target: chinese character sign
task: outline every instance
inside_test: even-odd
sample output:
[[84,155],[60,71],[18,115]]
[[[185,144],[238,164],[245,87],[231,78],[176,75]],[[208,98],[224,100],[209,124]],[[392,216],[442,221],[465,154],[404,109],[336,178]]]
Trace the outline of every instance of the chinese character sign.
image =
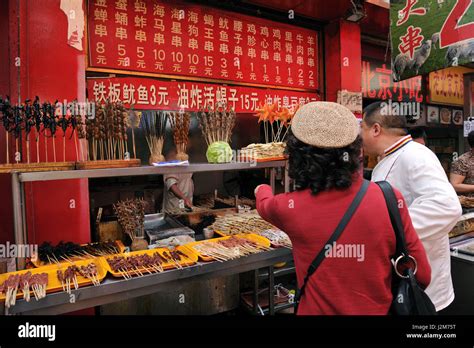
[[447,104],[463,106],[464,104],[464,73],[474,72],[474,70],[463,67],[453,67],[429,73],[429,82],[430,102],[433,103]]
[[88,11],[89,66],[94,68],[113,69],[144,72],[172,76],[182,76],[249,83],[260,85],[271,85],[314,90],[318,89],[318,33],[315,31],[217,9],[176,1],[128,0],[90,0]]
[[430,72],[452,66],[465,65],[474,62],[474,4],[472,0],[390,0],[392,60],[393,80],[400,81],[418,75],[426,74]]
[[228,86],[187,81],[159,81],[149,78],[129,77],[117,78],[91,78],[87,80],[88,98],[104,104],[107,99],[114,102],[121,101],[127,107],[145,110],[180,110],[193,112],[209,106],[213,108],[217,105],[227,105],[232,108],[238,113],[251,113],[263,104],[276,104],[279,108],[284,107],[291,109],[308,102],[320,100],[315,93],[288,91],[277,89],[267,89],[239,86]]
[[364,59],[362,63],[362,94],[363,98],[386,100],[390,99],[394,101],[411,101],[422,102],[423,100],[421,77],[416,77],[398,82],[392,82],[392,71],[389,66],[382,62]]

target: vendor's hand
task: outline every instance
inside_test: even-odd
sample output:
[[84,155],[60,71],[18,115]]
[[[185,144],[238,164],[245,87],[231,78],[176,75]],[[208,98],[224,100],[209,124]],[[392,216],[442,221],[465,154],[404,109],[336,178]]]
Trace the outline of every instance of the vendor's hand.
[[184,199],[184,203],[187,207],[191,208],[193,207],[192,202],[188,199]]

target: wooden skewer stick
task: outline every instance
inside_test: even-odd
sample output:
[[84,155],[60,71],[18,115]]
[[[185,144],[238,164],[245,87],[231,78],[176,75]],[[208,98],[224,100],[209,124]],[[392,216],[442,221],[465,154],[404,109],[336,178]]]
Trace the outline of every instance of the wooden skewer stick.
[[79,161],[78,143],[77,134],[74,134],[74,141],[75,147],[76,161]]
[[37,163],[40,163],[39,148],[39,140],[38,136],[39,137],[37,133],[36,138],[36,151],[37,159]]
[[9,133],[7,130],[6,135],[6,163],[8,164],[10,163],[9,154]]
[[132,143],[134,155],[133,159],[134,158],[135,160],[136,156],[136,152],[135,141],[134,131],[134,127],[132,127]]
[[56,155],[55,140],[55,136],[54,134],[52,138],[53,142],[53,161],[56,162]]
[[119,270],[122,274],[127,280],[131,278],[130,277],[129,275],[124,268],[120,268]]
[[15,305],[16,301],[17,293],[18,289],[18,285],[17,287],[15,287],[12,298],[12,305]]
[[35,283],[32,287],[32,290],[36,300],[37,300],[38,302],[39,298],[36,288],[36,285]]
[[17,154],[19,150],[19,140],[17,136],[16,140],[15,144],[16,143],[15,159],[15,160],[18,164],[19,161],[16,156],[16,152]]
[[133,269],[137,271],[140,276],[144,276],[143,275],[139,269],[139,267],[137,266]]
[[45,157],[47,163],[48,161],[48,139],[45,134],[44,138],[45,146]]
[[27,162],[29,165],[30,161],[30,148],[29,133],[26,140],[26,144],[27,158]]

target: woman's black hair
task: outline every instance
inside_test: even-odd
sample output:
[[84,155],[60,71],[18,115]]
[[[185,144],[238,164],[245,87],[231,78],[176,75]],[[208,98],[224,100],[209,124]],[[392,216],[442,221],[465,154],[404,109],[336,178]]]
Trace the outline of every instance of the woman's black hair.
[[471,148],[474,148],[474,131],[470,131],[468,134],[468,142]]
[[294,135],[289,134],[285,152],[289,157],[289,175],[295,182],[295,186],[296,190],[302,190],[310,187],[312,193],[316,194],[322,191],[334,188],[339,189],[346,189],[350,187],[353,181],[353,176],[360,168],[362,161],[361,151],[362,141],[359,135],[352,144],[342,148],[320,148],[306,144],[297,139]]

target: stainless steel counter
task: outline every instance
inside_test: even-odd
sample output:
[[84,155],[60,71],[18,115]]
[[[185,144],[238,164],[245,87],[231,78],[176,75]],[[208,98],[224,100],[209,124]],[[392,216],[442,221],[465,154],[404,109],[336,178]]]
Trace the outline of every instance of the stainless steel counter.
[[245,170],[285,167],[286,161],[253,162],[245,162],[220,164],[198,163],[194,163],[187,166],[162,167],[150,166],[146,166],[123,168],[109,168],[101,169],[79,170],[39,172],[29,172],[19,173],[19,182],[45,181],[71,179],[112,177],[129,176],[157,175],[175,173],[190,173],[205,172],[222,171]]
[[[19,299],[15,306],[11,307],[6,314],[19,314],[38,315],[45,314],[52,315],[65,313],[146,295],[154,293],[158,289],[171,288],[179,282],[200,280],[241,273],[271,266],[277,263],[292,260],[292,250],[282,248],[248,256],[225,262],[211,262],[205,263],[201,262],[193,266],[181,269],[171,270],[156,274],[150,274],[128,280],[120,278],[113,278],[109,275],[98,287],[90,286],[71,291],[73,296],[63,292],[49,294],[38,302],[34,298],[28,302]],[[4,313],[6,309],[2,308]]]

